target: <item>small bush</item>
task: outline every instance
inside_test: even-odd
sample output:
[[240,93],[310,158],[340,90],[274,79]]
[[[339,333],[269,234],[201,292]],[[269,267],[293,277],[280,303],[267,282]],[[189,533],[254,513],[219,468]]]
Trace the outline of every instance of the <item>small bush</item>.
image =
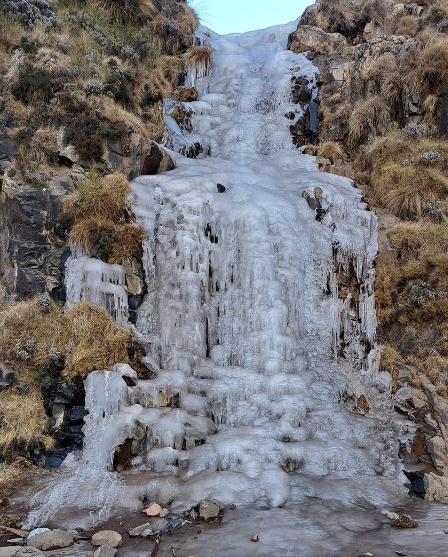
[[154,13],[155,9],[153,2],[150,0],[95,0],[97,4],[108,12],[113,20],[119,21],[125,23],[131,22],[140,23],[146,23]]
[[20,69],[16,82],[11,86],[11,91],[15,98],[26,104],[49,103],[55,93],[53,80],[46,70],[32,67],[27,65]]
[[104,139],[102,135],[102,123],[95,114],[90,112],[74,114],[67,119],[65,129],[65,141],[73,145],[81,159],[86,162],[93,161],[101,161],[104,151]]

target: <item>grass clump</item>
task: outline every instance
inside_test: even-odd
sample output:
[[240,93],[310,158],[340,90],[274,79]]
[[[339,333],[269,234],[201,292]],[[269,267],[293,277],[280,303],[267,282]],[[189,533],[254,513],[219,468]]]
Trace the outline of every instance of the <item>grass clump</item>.
[[[14,304],[11,308],[0,313],[0,358],[16,371],[20,382],[29,386],[47,388],[54,384],[55,379],[62,376],[85,378],[89,372],[99,369],[105,369],[118,362],[127,362],[130,334],[127,330],[118,329],[113,319],[104,309],[87,302],[76,304],[65,314],[62,305],[50,300],[44,294],[32,299]],[[35,398],[33,404],[38,405]]]
[[144,236],[143,230],[135,225],[131,207],[128,198],[130,187],[128,180],[119,172],[103,177],[92,171],[87,179],[82,182],[77,191],[66,199],[64,203],[64,212],[66,217],[71,223],[71,228],[68,239],[73,250],[81,250],[85,253],[99,258],[110,263],[121,263],[126,259],[133,256],[141,258],[141,244]]
[[375,95],[365,99],[358,100],[354,107],[349,119],[349,142],[352,146],[364,142],[370,137],[374,137],[384,133],[389,122],[389,109],[385,101],[379,95]]

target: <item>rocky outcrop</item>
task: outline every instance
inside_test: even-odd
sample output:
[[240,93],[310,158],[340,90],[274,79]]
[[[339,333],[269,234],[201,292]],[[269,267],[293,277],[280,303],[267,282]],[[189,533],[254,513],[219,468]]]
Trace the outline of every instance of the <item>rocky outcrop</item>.
[[[303,15],[296,31],[289,36],[288,48],[296,52],[305,52],[319,69],[319,129],[312,142],[336,142],[354,158],[362,145],[386,132],[392,124],[397,128],[419,125],[430,126],[434,137],[447,138],[446,93],[444,84],[433,79],[430,88],[409,86],[405,68],[411,68],[424,45],[424,39],[399,22],[413,23],[433,38],[443,39],[440,28],[435,28],[427,16],[431,3],[404,3],[381,0],[371,2],[364,0],[317,0]],[[398,411],[409,418],[411,425],[403,426],[400,456],[408,473],[410,491],[430,500],[448,503],[448,402],[443,389],[447,375],[441,375],[435,384],[411,367],[400,363],[397,370],[395,404]],[[380,332],[380,338],[394,346],[403,357],[415,355],[421,346],[436,341],[440,332],[439,323],[427,323],[423,330],[416,325],[403,327],[397,322]],[[373,207],[378,214],[380,227],[378,265],[399,264],[399,253],[388,244],[387,231],[401,220],[384,209]],[[318,157],[319,169],[358,178],[350,159],[338,164],[325,157]],[[418,280],[407,280],[408,297],[428,288]],[[352,114],[360,108],[360,130],[354,130],[350,127]],[[304,152],[314,155],[320,154],[319,148],[309,146]],[[408,307],[398,306],[395,311],[399,315],[410,311]]]

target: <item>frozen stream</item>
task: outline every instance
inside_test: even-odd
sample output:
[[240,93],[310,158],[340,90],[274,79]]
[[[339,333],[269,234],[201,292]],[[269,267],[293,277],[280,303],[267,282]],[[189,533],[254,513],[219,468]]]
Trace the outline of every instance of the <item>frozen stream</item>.
[[[314,158],[300,154],[291,141],[290,124],[303,116],[303,108],[291,101],[293,81],[305,76],[311,96],[315,96],[316,68],[303,56],[284,50],[288,33],[295,28],[295,23],[258,32],[230,36],[204,35],[214,51],[210,76],[203,76],[200,67],[188,77],[200,90],[200,99],[185,106],[192,113],[193,133],[183,132],[168,114],[168,143],[175,151],[176,169],[160,175],[140,177],[133,182],[132,198],[138,220],[146,232],[144,263],[148,292],[137,313],[136,328],[146,347],[146,361],[157,378],[142,380],[126,365],[92,373],[86,381],[87,409],[83,454],[69,456],[59,472],[32,498],[31,524],[53,519],[65,526],[84,526],[143,508],[142,500],[170,503],[170,511],[180,513],[206,498],[215,498],[225,506],[238,505],[233,515],[225,513],[224,528],[208,534],[201,547],[192,540],[184,547],[196,556],[291,555],[330,555],[381,527],[380,510],[404,503],[406,491],[395,460],[396,449],[388,375],[378,373],[373,290],[373,262],[377,251],[376,220],[348,179],[318,172]],[[113,313],[127,316],[126,289],[120,269],[83,256],[68,262],[67,275],[69,303],[83,297],[104,302]],[[119,474],[112,471],[116,448],[126,442],[132,455],[131,468]],[[179,154],[195,144],[202,144],[203,158],[191,160]],[[244,545],[248,534],[260,533],[261,545]]]

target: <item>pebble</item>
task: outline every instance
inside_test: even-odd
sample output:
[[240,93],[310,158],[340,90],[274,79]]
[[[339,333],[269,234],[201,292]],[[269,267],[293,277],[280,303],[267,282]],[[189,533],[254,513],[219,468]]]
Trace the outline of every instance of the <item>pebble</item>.
[[401,557],[407,557],[407,554],[401,551],[395,551],[396,555],[397,555]]
[[165,508],[160,511],[159,516],[163,518],[164,517],[168,515],[169,514],[169,510]]
[[116,553],[117,553],[117,549],[113,548],[110,546],[106,544],[101,546],[95,551],[94,556],[95,557],[115,557]]
[[256,535],[254,535],[251,539],[252,542],[257,542],[259,541],[259,537],[257,533]]

